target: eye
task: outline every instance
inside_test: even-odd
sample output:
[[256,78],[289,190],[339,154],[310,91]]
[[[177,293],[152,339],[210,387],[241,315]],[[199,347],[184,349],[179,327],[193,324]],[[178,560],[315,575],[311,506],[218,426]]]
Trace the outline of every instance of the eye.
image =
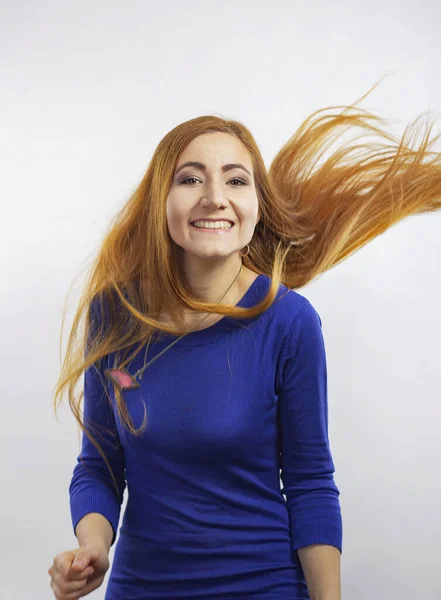
[[[233,178],[227,183],[230,183],[234,181],[239,182],[240,185],[235,185],[232,187],[240,187],[247,184],[245,181],[239,178]],[[189,177],[181,181],[181,184],[185,184],[189,181],[196,181],[198,180],[194,177]]]
[[181,181],[181,185],[182,184],[186,183],[191,180],[196,180],[196,178],[194,177],[189,177]]
[[232,181],[236,181],[240,183],[242,185],[240,186],[232,186],[235,187],[241,187],[243,185],[247,185],[247,183],[241,179],[237,178],[235,178],[231,180],[230,179],[230,183]]

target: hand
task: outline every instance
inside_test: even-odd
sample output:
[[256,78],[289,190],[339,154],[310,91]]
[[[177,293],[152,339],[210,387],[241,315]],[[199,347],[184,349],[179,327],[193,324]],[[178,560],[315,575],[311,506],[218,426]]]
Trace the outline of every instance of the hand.
[[90,545],[59,553],[54,559],[52,566],[49,568],[48,573],[51,577],[50,585],[57,600],[77,600],[85,596],[97,588],[103,583],[105,575],[109,567],[108,551],[104,545]]

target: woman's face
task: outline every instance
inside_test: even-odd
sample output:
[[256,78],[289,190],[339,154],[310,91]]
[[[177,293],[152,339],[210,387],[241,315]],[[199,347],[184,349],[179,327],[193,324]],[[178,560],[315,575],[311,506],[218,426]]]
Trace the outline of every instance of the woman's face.
[[[166,205],[167,222],[170,235],[173,240],[185,253],[197,255],[202,258],[224,258],[244,248],[250,241],[259,218],[258,201],[253,176],[251,159],[246,149],[235,136],[219,132],[210,132],[197,137],[187,146],[178,159]],[[189,161],[199,164],[186,165]]]

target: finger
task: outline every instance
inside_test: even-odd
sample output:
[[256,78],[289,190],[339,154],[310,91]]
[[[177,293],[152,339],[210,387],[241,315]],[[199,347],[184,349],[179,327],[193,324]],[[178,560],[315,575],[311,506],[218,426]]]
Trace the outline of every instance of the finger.
[[93,566],[87,566],[89,567],[85,567],[82,571],[75,571],[71,568],[65,577],[66,581],[81,581],[88,578],[89,577],[93,574],[95,570]]
[[[87,583],[87,578],[80,581],[71,581],[64,579],[58,572],[53,578],[54,588],[56,588],[58,594],[65,595],[74,593],[78,594],[85,586]],[[64,595],[62,599],[64,600]]]
[[71,566],[74,557],[73,553],[62,553],[55,558],[54,563],[55,567],[54,571],[61,574],[65,578],[66,578]]
[[89,547],[85,548],[80,548],[74,552],[74,559],[73,563],[74,565],[79,562],[84,563],[80,566],[86,566],[99,558],[101,554],[101,549],[94,547]]
[[91,592],[100,587],[104,580],[104,576],[101,576],[97,578],[86,584],[84,588],[81,590],[79,598],[81,598],[87,595]]
[[61,600],[78,600],[82,597],[82,593],[81,591],[79,592],[70,593],[61,597]]
[[77,600],[80,598],[79,593],[81,592],[75,592],[67,594],[65,594],[56,586],[53,587],[54,596],[56,600]]
[[89,549],[85,550],[80,548],[75,554],[74,559],[70,566],[73,572],[80,572],[91,563],[99,558],[99,551],[95,549]]
[[76,581],[81,580],[88,577],[91,573],[90,569],[94,570],[93,566],[89,563],[95,558],[93,553],[85,553],[80,550],[71,562],[68,569],[64,573],[66,579],[69,580]]
[[56,584],[52,581],[50,583],[53,593],[54,597],[57,600],[63,600],[63,595],[62,597],[61,592]]
[[56,600],[79,600],[81,592],[77,592],[66,594],[64,594],[60,592],[60,595],[56,594],[55,595]]
[[79,572],[76,572],[71,569],[65,578],[66,581],[71,582],[80,582],[86,580],[94,574],[95,570],[92,566],[89,566]]

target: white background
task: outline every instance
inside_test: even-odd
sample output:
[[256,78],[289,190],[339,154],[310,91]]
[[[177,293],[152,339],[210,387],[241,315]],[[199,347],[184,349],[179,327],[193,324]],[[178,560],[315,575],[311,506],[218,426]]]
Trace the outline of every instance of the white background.
[[[388,75],[363,105],[395,120],[390,130],[401,134],[407,122],[425,110],[441,113],[441,6],[438,0],[328,1],[260,1],[30,2],[3,0],[0,5],[0,77],[1,319],[1,529],[0,597],[10,600],[44,600],[52,598],[47,571],[56,553],[76,546],[70,523],[68,488],[79,447],[76,425],[65,405],[57,423],[50,401],[59,370],[59,339],[63,305],[72,282],[76,281],[69,303],[69,327],[84,274],[110,220],[138,184],[160,139],[178,123],[202,114],[218,114],[243,121],[255,136],[267,165],[304,119],[318,108],[355,101],[384,75]],[[407,218],[301,291],[321,314],[328,356],[330,436],[344,520],[342,567],[343,600],[408,600],[441,598],[440,578],[441,498],[440,467],[441,370],[440,365],[441,213]],[[96,600],[104,598],[104,587],[88,596]]]

